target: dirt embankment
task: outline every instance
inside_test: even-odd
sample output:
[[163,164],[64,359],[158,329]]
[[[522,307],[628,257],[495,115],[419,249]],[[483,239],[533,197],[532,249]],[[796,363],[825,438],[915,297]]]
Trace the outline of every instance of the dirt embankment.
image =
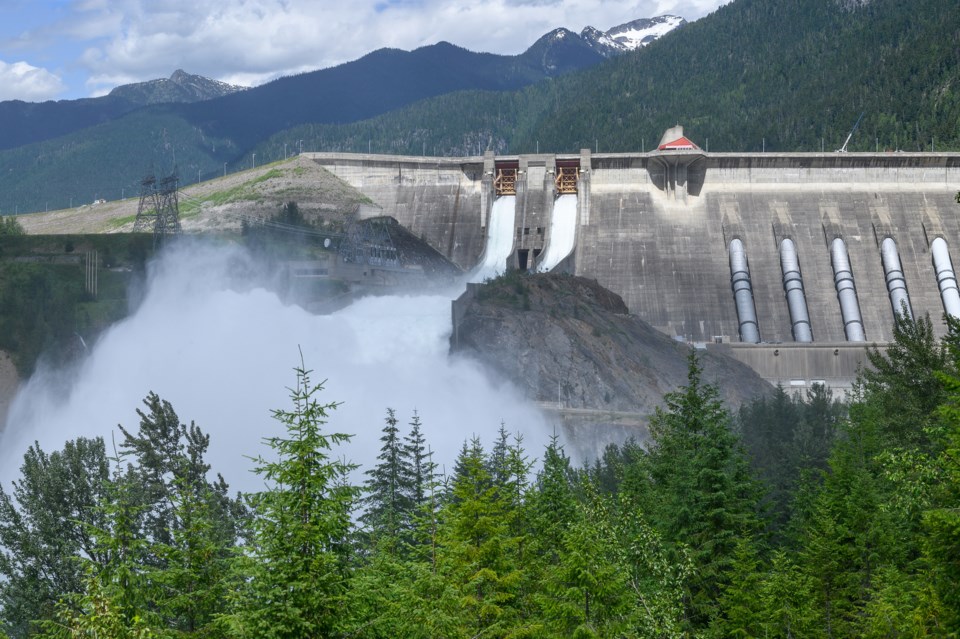
[[[272,217],[289,201],[296,202],[302,214],[310,221],[341,222],[369,200],[361,193],[336,177],[312,160],[296,156],[287,160],[233,173],[196,184],[182,185],[178,194],[181,224],[184,232],[195,232],[239,229],[243,219],[260,219]],[[17,216],[28,234],[94,234],[132,231],[140,203],[139,193],[130,193],[126,199],[79,206],[68,209]]]

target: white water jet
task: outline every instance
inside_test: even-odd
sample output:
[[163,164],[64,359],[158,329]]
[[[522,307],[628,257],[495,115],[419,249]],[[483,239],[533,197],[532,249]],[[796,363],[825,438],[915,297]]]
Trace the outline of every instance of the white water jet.
[[576,233],[577,207],[577,194],[562,194],[555,200],[551,219],[550,232],[547,249],[538,267],[539,272],[549,272],[568,256],[574,249]]
[[484,252],[479,266],[469,277],[470,282],[482,282],[487,279],[493,278],[503,273],[506,268],[506,261],[512,251],[515,220],[516,196],[501,196],[496,199],[492,207],[487,232]]
[[270,417],[271,409],[291,407],[287,388],[296,383],[293,368],[299,364],[300,350],[315,382],[328,380],[318,400],[343,402],[330,416],[327,430],[355,434],[352,443],[334,453],[369,468],[375,461],[387,406],[395,409],[402,424],[407,424],[417,409],[436,461],[450,468],[462,442],[476,433],[489,447],[502,420],[510,432],[522,431],[530,457],[538,457],[550,430],[538,409],[511,386],[494,384],[476,362],[448,356],[451,295],[395,295],[364,298],[331,315],[313,315],[297,306],[285,305],[274,293],[247,285],[255,269],[248,255],[238,248],[204,246],[196,242],[180,242],[150,266],[143,304],[129,317],[107,330],[68,379],[53,383],[57,372],[40,370],[17,394],[0,440],[0,480],[8,490],[10,481],[18,477],[24,451],[35,439],[48,452],[79,436],[105,436],[109,451],[112,432],[120,442],[117,423],[135,431],[139,422],[135,410],[150,390],[171,403],[183,423],[193,421],[212,437],[208,462],[236,488],[255,491],[259,484],[246,457],[268,452],[261,439],[280,433],[281,426]]

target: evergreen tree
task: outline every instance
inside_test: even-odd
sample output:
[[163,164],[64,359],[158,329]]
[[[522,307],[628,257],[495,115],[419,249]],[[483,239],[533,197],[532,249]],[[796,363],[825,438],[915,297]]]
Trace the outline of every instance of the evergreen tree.
[[704,627],[718,612],[716,604],[724,584],[728,581],[738,537],[753,535],[757,529],[757,486],[751,478],[746,460],[730,427],[730,414],[722,407],[716,387],[701,382],[702,371],[694,352],[690,354],[687,387],[665,395],[666,409],[658,409],[650,424],[651,440],[648,463],[652,497],[651,521],[669,543],[689,547],[697,573],[689,583],[688,611],[694,627]]
[[271,638],[330,637],[341,622],[347,584],[348,536],[351,528],[350,513],[357,491],[345,482],[352,466],[344,461],[330,459],[330,452],[335,445],[348,441],[350,435],[324,432],[322,428],[336,403],[321,404],[317,398],[323,384],[312,385],[309,371],[301,364],[296,370],[296,385],[291,390],[292,410],[276,409],[272,417],[284,427],[285,433],[264,439],[276,459],[256,458],[256,471],[269,485],[267,489],[248,497],[254,516],[252,523],[253,542],[245,557],[238,562],[239,574],[244,581],[233,612],[224,620],[235,635]]
[[460,627],[467,636],[483,635],[503,638],[525,626],[518,601],[524,576],[518,557],[525,540],[524,536],[512,534],[510,524],[516,515],[509,500],[494,484],[489,470],[490,466],[479,440],[475,436],[469,445],[465,444],[456,462],[456,474],[452,480],[450,501],[445,506],[438,535],[440,546],[440,570],[458,594]]
[[103,516],[103,527],[93,529],[96,545],[104,563],[98,565],[86,558],[78,558],[86,573],[82,592],[68,594],[59,602],[56,619],[40,622],[42,639],[66,639],[78,636],[113,637],[120,639],[138,639],[155,636],[161,624],[151,604],[156,600],[156,586],[151,577],[152,570],[145,561],[149,553],[149,544],[141,535],[142,507],[139,503],[139,486],[132,474],[122,472],[123,457],[114,458],[115,467],[103,499],[97,506]]
[[532,541],[535,545],[537,552],[546,558],[549,563],[554,563],[564,533],[575,519],[578,513],[577,501],[572,484],[573,473],[568,456],[554,434],[545,450],[543,465],[537,476],[531,502]]
[[212,481],[208,480],[209,465],[204,458],[211,439],[192,422],[188,425],[181,423],[172,405],[152,392],[142,401],[147,411],[138,409],[139,427],[135,434],[120,426],[124,439],[122,449],[134,462],[127,469],[127,482],[134,487],[142,529],[138,535],[146,544],[142,560],[152,570],[151,581],[159,587],[154,604],[165,626],[187,633],[200,632],[212,625],[216,616],[223,611],[227,594],[228,567],[239,537],[247,523],[247,512],[241,501],[228,496],[228,486],[220,474]]
[[100,566],[106,562],[105,554],[97,543],[94,532],[106,525],[100,506],[105,497],[109,478],[109,464],[102,439],[79,438],[65,444],[63,450],[47,454],[36,443],[25,453],[19,480],[14,482],[9,494],[0,487],[0,611],[2,615],[2,627],[14,637],[27,637],[31,622],[51,618],[59,599],[84,590],[85,570],[74,558],[84,556]]
[[409,497],[413,509],[418,512],[428,507],[435,485],[437,477],[436,463],[432,461],[432,454],[427,447],[426,440],[422,430],[422,424],[419,416],[415,410],[410,423],[410,432],[404,437],[403,450],[409,463],[411,472],[411,490]]
[[936,338],[929,316],[914,318],[898,313],[895,317],[893,341],[884,352],[874,349],[868,351],[870,366],[862,371],[865,400],[856,409],[869,412],[860,418],[877,424],[877,434],[883,439],[877,444],[886,447],[930,450],[940,436],[934,432],[939,429],[937,409],[947,399],[940,374],[951,369],[947,346]]
[[418,487],[415,485],[414,470],[408,453],[401,439],[394,410],[388,407],[381,439],[382,444],[377,464],[366,472],[368,478],[364,486],[365,497],[361,502],[367,507],[360,519],[367,527],[374,540],[385,539],[398,540],[402,534],[409,532],[414,506],[414,494]]

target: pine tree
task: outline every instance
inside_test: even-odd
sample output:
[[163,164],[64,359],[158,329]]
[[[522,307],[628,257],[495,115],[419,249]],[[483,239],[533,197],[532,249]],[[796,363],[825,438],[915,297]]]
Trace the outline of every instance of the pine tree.
[[353,466],[342,460],[331,459],[330,454],[334,446],[349,440],[350,436],[342,433],[326,433],[322,428],[336,403],[321,404],[317,398],[323,384],[312,385],[309,372],[302,363],[296,370],[296,385],[291,390],[292,410],[276,409],[272,415],[286,433],[264,439],[276,459],[256,458],[256,471],[269,485],[267,489],[248,497],[254,516],[252,524],[253,544],[238,564],[239,573],[244,579],[235,610],[224,620],[236,635],[273,638],[330,637],[340,623],[347,586],[348,537],[351,529],[350,513],[357,491],[346,482]]
[[415,410],[410,423],[410,431],[404,438],[403,451],[410,464],[412,484],[409,496],[412,507],[416,511],[421,511],[428,506],[433,489],[437,478],[436,463],[432,461],[432,454],[427,447],[425,437],[422,431],[422,424],[419,416]]
[[494,637],[506,636],[523,623],[520,607],[517,600],[524,580],[523,567],[517,559],[525,538],[511,533],[510,524],[515,516],[510,501],[494,484],[489,470],[490,466],[479,439],[474,437],[468,446],[466,442],[456,462],[456,472],[451,485],[451,496],[442,513],[439,534],[439,570],[459,595],[459,610],[460,626],[469,637],[478,634]]
[[413,499],[416,488],[412,463],[399,435],[398,422],[394,410],[388,407],[381,439],[382,444],[377,464],[366,472],[368,478],[364,486],[365,496],[362,501],[366,509],[360,520],[367,526],[369,533],[375,541],[385,539],[397,541],[404,534],[409,533],[414,506]]
[[651,442],[648,460],[652,499],[651,522],[670,544],[688,546],[696,569],[696,576],[689,584],[688,610],[694,627],[704,627],[717,612],[716,605],[723,585],[727,582],[738,538],[754,534],[758,528],[757,511],[757,486],[751,478],[746,460],[730,427],[730,416],[720,402],[717,388],[702,382],[702,370],[695,354],[690,353],[687,386],[665,396],[666,409],[658,409],[650,424]]

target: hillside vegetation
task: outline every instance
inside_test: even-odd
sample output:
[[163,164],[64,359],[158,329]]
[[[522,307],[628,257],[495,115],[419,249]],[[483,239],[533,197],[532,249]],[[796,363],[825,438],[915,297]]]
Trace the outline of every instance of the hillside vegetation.
[[431,419],[414,411],[407,425],[394,408],[386,408],[376,460],[361,471],[346,458],[351,432],[370,438],[370,425],[345,421],[302,362],[253,463],[263,485],[256,492],[232,497],[220,469],[210,467],[206,426],[182,422],[171,404],[151,391],[138,409],[139,424],[123,426],[109,450],[103,438],[78,438],[53,451],[30,447],[12,490],[0,486],[0,637],[56,639],[81,636],[117,638],[449,638],[752,637],[955,637],[960,626],[960,416],[960,358],[955,321],[943,342],[935,339],[930,321],[898,317],[896,344],[884,355],[875,353],[849,408],[835,401],[822,386],[803,398],[778,391],[730,413],[691,355],[684,386],[666,394],[650,425],[650,441],[610,447],[590,465],[575,467],[557,438],[534,450],[506,426],[465,440],[452,466],[434,457],[428,435]]
[[[303,127],[288,132],[326,150],[364,151],[369,139],[382,151],[419,154],[423,151],[455,155],[477,152],[477,144],[501,152],[575,152],[584,147],[606,152],[651,150],[664,130],[680,121],[696,141],[714,151],[832,151],[840,146],[861,113],[865,114],[849,151],[900,149],[907,151],[954,150],[960,148],[960,5],[932,0],[877,0],[851,9],[842,3],[817,0],[739,0],[643,49],[578,73],[546,81],[512,94],[470,92],[423,102],[406,109],[352,125]],[[261,149],[274,149],[283,136],[279,136]]]
[[46,210],[128,193],[151,168],[160,174],[177,167],[187,181],[286,157],[298,151],[343,151],[472,156],[490,148],[498,153],[551,152],[650,150],[666,128],[680,122],[697,142],[713,151],[829,151],[839,147],[861,113],[865,114],[848,150],[900,149],[910,151],[960,149],[960,4],[938,0],[874,0],[866,4],[817,0],[737,0],[644,48],[586,69],[519,88],[544,74],[529,59],[471,53],[444,43],[409,53],[377,51],[355,62],[321,72],[290,78],[215,100],[186,105],[166,105],[135,111],[115,120],[53,140],[0,152],[0,213]]

